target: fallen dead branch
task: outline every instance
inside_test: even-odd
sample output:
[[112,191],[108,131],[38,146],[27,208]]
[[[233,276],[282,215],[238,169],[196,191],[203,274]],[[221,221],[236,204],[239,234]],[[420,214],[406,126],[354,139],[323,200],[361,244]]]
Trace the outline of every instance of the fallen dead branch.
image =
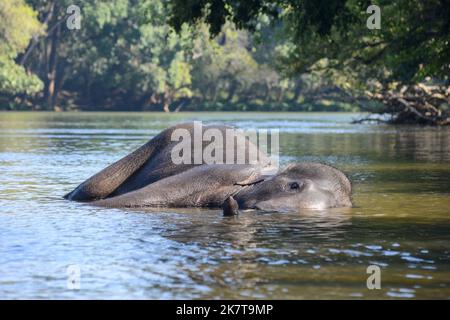
[[[364,118],[353,121],[353,123],[374,122],[380,122],[394,124],[419,124],[439,126],[450,125],[450,87],[442,86],[427,86],[423,84],[418,84],[413,86],[404,86],[398,90],[394,91],[385,91],[381,93],[373,94],[368,93],[368,96],[373,100],[381,102],[382,108],[371,110],[372,115]],[[388,116],[388,120],[379,119],[375,117],[381,115]]]

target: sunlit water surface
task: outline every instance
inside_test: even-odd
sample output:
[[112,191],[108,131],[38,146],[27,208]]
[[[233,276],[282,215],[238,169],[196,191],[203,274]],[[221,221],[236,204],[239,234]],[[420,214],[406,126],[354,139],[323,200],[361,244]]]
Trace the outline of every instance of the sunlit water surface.
[[[397,127],[349,124],[355,114],[218,114],[64,113],[0,113],[0,298],[70,298],[148,298],[152,299],[191,298],[274,298],[278,299],[329,298],[355,299],[366,298],[450,298],[450,128]],[[281,163],[296,161],[320,161],[342,168],[353,180],[355,208],[292,213],[246,212],[235,218],[223,218],[220,210],[166,209],[157,211],[106,209],[63,200],[62,196],[88,177],[141,145],[165,127],[186,120],[222,122],[244,128],[280,128]],[[378,265],[381,269],[381,290],[369,290],[366,285],[368,265]],[[81,271],[80,290],[68,289],[68,265],[77,265]]]

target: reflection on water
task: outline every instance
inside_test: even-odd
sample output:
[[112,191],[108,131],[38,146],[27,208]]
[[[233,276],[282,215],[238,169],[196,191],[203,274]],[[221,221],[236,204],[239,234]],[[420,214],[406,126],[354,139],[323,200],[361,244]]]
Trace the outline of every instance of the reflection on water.
[[[70,114],[44,113],[1,113],[0,121],[0,298],[294,298],[446,298],[450,298],[450,128],[394,127],[371,125],[350,125],[352,114],[184,114],[165,115],[161,114],[80,113]],[[295,214],[247,211],[236,217],[222,217],[220,210],[182,209],[123,210],[97,208],[64,200],[60,197],[87,177],[134,149],[171,124],[194,119],[215,122],[224,122],[244,128],[280,128],[282,163],[293,161],[322,161],[342,168],[353,179],[355,208],[303,212]],[[368,290],[366,268],[372,264],[380,265],[382,272],[382,290]],[[81,290],[67,290],[66,267],[75,263],[81,267]]]

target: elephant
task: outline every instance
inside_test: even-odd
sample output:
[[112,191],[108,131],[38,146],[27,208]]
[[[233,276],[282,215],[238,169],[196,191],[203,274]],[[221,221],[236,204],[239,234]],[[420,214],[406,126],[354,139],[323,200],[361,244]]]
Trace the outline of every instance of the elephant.
[[[180,124],[167,128],[136,150],[92,176],[69,193],[63,198],[104,207],[119,208],[166,207],[222,207],[225,215],[236,215],[240,210],[249,209],[280,212],[352,206],[352,187],[350,181],[343,172],[327,164],[308,162],[290,164],[280,169],[273,165],[273,160],[248,139],[237,139],[231,144],[224,142],[218,144],[226,154],[232,154],[232,163],[208,162],[203,159],[196,159],[195,147],[206,148],[211,140],[203,138],[199,144],[188,144],[189,150],[177,153],[189,161],[174,161],[174,150],[179,149],[180,139],[174,139],[174,134],[185,133],[195,137],[197,128],[195,122]],[[200,126],[200,135],[212,131],[225,135],[230,127],[220,124],[212,124]],[[258,155],[251,161],[246,157],[244,161],[236,161],[239,152],[250,155]]]

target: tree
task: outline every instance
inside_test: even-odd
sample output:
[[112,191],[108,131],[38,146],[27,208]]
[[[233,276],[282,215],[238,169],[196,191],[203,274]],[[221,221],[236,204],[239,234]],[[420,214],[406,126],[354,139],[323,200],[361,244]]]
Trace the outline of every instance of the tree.
[[[169,23],[171,3],[163,0],[88,0],[78,4],[81,17],[80,29],[69,28],[74,12],[68,9],[75,7],[70,0],[27,0],[28,5],[34,10],[34,19],[41,27],[41,32],[30,32],[19,48],[3,55],[2,65],[11,64],[0,71],[3,75],[2,85],[7,89],[0,91],[0,97],[7,100],[8,104],[2,103],[0,108],[25,108],[49,110],[181,110],[314,110],[318,108],[334,110],[343,106],[324,104],[322,100],[339,96],[345,91],[324,89],[333,85],[332,81],[317,81],[318,70],[306,75],[293,74],[284,62],[292,57],[293,40],[285,35],[286,26],[280,23],[272,27],[269,15],[260,15],[254,25],[254,32],[238,29],[233,22],[225,22],[217,36],[209,31],[205,22],[193,28],[187,24],[180,24],[177,33]],[[27,13],[3,25],[2,36],[10,36],[16,29],[21,31],[17,23],[26,18]],[[17,6],[22,2],[2,2],[3,12],[10,12],[6,8]]]
[[[66,10],[73,3],[63,0],[34,1],[30,0],[30,4],[38,11],[41,19],[47,27],[47,33],[34,39],[20,60],[27,69],[38,74],[44,83],[42,98],[42,106],[47,109],[59,108],[60,103],[74,103],[88,109],[97,108],[99,104],[106,108],[112,108],[125,105],[133,106],[161,105],[167,112],[170,105],[191,94],[189,87],[190,82],[189,45],[192,41],[187,29],[184,35],[175,33],[166,22],[167,11],[163,1],[135,0],[116,0],[107,2],[96,0],[84,1],[80,6],[82,21],[81,30],[70,30],[65,26],[69,15]],[[66,98],[59,102],[57,98],[62,95]]]
[[31,38],[43,33],[43,27],[37,19],[36,14],[30,7],[21,0],[2,0],[0,4],[0,93],[9,96],[22,93],[31,94],[35,93],[42,89],[42,82],[35,75],[27,73],[23,67],[15,62],[16,56],[25,50]]
[[[448,86],[450,71],[450,6],[448,0],[412,1],[407,0],[387,1],[372,1],[381,7],[382,15],[382,25],[380,30],[369,30],[366,26],[367,15],[366,10],[372,2],[356,0],[278,0],[274,1],[264,0],[236,1],[226,0],[171,0],[171,23],[177,31],[183,23],[196,24],[203,21],[209,24],[212,34],[218,33],[228,20],[239,26],[254,31],[260,15],[267,15],[275,22],[282,22],[288,39],[279,57],[281,70],[287,73],[321,72],[331,78],[337,76],[355,95],[367,97],[383,102],[385,106],[376,112],[392,114],[391,122],[403,122],[408,119],[414,122],[437,124],[450,124],[450,117],[447,109],[450,102]],[[435,82],[433,90],[417,90],[416,84],[425,80]]]

